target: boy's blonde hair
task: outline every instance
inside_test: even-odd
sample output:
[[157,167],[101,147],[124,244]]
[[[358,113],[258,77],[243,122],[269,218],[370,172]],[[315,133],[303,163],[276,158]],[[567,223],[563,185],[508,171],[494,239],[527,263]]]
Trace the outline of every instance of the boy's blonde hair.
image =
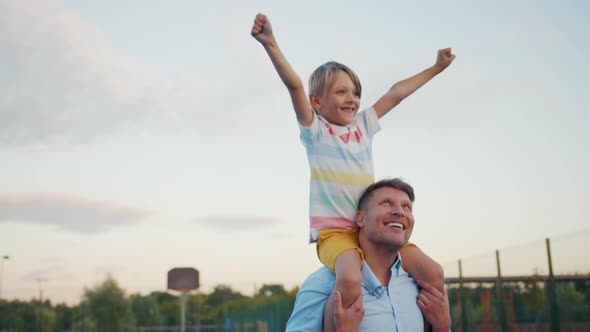
[[322,65],[315,70],[311,75],[309,79],[309,93],[314,94],[318,96],[322,96],[326,92],[328,87],[332,80],[333,75],[338,71],[344,71],[351,79],[353,83],[358,91],[360,97],[362,92],[360,80],[359,79],[355,72],[345,65],[334,61],[330,61]]

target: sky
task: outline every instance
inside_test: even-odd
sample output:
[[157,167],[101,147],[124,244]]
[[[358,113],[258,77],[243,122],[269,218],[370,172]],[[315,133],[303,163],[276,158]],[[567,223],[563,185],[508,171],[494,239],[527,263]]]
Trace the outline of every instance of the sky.
[[590,273],[587,257],[590,253],[590,224],[585,208],[590,192],[590,111],[587,79],[590,75],[590,5],[585,1],[373,1],[227,1],[148,1],[0,0],[0,255],[11,257],[1,263],[1,298],[28,300],[41,295],[55,302],[78,303],[83,292],[112,275],[129,294],[166,290],[166,272],[175,267],[194,267],[200,272],[200,291],[206,292],[223,283],[249,296],[262,284],[279,283],[290,289],[302,283],[306,276],[321,266],[308,239],[308,198],[309,170],[290,99],[262,47],[249,34],[256,13],[267,13],[281,49],[304,82],[318,65],[334,59],[354,69],[364,86],[361,108],[370,106],[395,83],[434,64],[437,50],[449,46],[457,57],[453,64],[380,120],[383,128],[374,140],[375,178],[402,177],[416,190],[414,242],[445,268],[446,276],[457,276],[459,258],[465,275],[495,275],[495,250],[499,250],[504,274],[548,273],[545,240],[550,237],[555,273]]

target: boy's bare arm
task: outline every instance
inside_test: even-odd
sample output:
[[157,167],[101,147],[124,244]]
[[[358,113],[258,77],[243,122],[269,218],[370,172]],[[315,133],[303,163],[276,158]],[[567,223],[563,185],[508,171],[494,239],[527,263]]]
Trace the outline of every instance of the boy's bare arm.
[[379,118],[383,116],[407,97],[448,67],[455,58],[455,55],[452,53],[450,48],[438,50],[438,52],[436,64],[413,76],[404,80],[395,83],[387,93],[376,102],[373,106]]
[[290,65],[281,51],[272,32],[272,27],[268,18],[262,14],[258,14],[255,19],[252,29],[251,34],[254,38],[262,44],[271,60],[279,76],[289,91],[297,119],[302,126],[309,126],[313,119],[313,113],[309,105],[305,92],[304,87],[299,77]]
[[407,271],[413,279],[425,281],[433,286],[438,290],[442,292],[444,289],[444,270],[437,262],[424,253],[421,249],[412,245],[403,247],[400,251],[400,254],[402,258],[402,266],[405,271]]

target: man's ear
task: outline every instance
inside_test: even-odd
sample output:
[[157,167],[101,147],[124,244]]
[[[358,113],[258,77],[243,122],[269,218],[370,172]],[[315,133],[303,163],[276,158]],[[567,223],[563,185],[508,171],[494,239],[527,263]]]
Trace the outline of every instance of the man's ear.
[[318,96],[317,95],[312,93],[312,94],[309,95],[310,103],[312,107],[316,110],[318,110],[321,108],[321,104]]
[[357,211],[355,217],[355,221],[358,227],[362,227],[365,225],[364,218],[365,216],[363,211]]

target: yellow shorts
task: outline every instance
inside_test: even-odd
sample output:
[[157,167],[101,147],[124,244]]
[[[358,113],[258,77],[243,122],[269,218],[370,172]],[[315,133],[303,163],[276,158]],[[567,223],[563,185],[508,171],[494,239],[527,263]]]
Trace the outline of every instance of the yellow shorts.
[[417,249],[417,245],[413,244],[415,243],[407,242],[402,248],[403,250],[403,248],[412,247],[416,247]]
[[[337,257],[343,252],[349,249],[355,249],[359,254],[362,260],[364,260],[364,255],[362,250],[360,247],[358,239],[358,229],[326,229],[324,230],[320,230],[318,240],[316,246],[317,255],[321,262],[333,272]],[[415,246],[415,244],[408,242],[404,247]]]
[[316,248],[318,257],[322,263],[333,271],[337,257],[346,250],[351,249],[355,249],[363,260],[364,258],[363,253],[359,245],[358,238],[358,229],[326,229],[324,230],[320,230]]

